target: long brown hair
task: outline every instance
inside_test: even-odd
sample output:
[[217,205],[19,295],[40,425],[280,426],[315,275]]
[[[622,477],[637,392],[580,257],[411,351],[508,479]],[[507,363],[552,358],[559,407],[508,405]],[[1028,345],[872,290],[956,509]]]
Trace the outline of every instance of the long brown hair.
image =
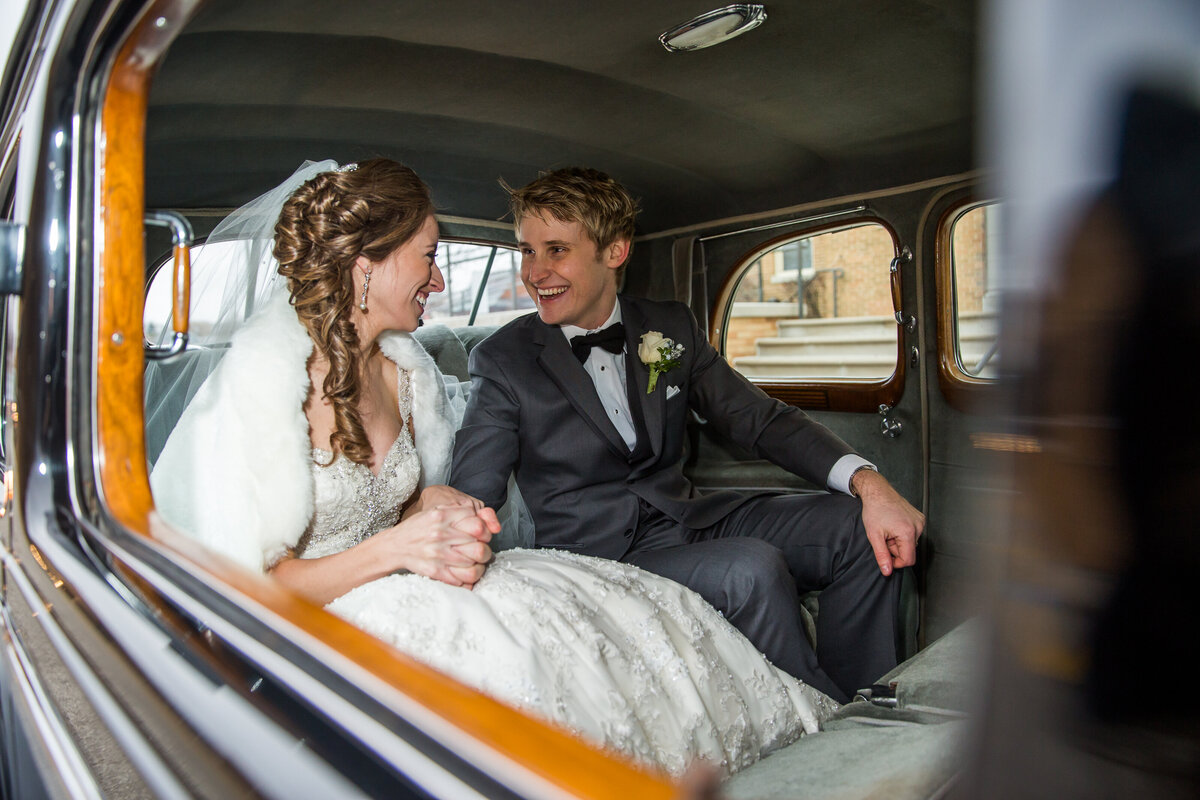
[[334,457],[340,452],[354,462],[369,465],[373,452],[358,412],[364,358],[357,332],[351,318],[356,301],[353,271],[358,255],[378,263],[415,236],[433,210],[429,189],[411,169],[389,159],[371,159],[350,170],[321,173],[302,185],[284,205],[275,229],[274,255],[279,264],[279,273],[288,279],[291,302],[317,350],[330,364],[321,389],[333,407],[336,429],[329,439]]

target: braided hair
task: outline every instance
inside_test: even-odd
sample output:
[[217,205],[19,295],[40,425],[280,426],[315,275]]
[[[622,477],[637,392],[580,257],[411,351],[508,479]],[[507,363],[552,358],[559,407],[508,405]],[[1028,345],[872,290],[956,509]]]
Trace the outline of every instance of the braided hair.
[[411,169],[394,161],[382,158],[361,162],[355,170],[323,172],[302,185],[284,205],[275,228],[274,255],[279,264],[279,273],[289,281],[290,301],[318,351],[330,365],[321,389],[334,410],[335,430],[329,439],[335,460],[339,451],[356,463],[369,465],[373,452],[358,411],[365,358],[352,317],[355,301],[354,266],[359,255],[378,263],[415,236],[433,210],[429,189]]

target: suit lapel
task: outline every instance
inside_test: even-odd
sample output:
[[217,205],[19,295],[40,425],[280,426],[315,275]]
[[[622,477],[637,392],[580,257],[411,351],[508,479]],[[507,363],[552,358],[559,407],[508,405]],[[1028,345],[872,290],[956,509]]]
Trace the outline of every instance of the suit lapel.
[[566,338],[559,329],[547,325],[538,320],[533,323],[533,338],[535,343],[541,345],[538,362],[584,420],[609,446],[622,459],[628,459],[629,450],[621,436],[611,422],[600,401],[593,382],[571,351]]
[[638,355],[641,335],[651,329],[650,324],[635,303],[624,296],[620,296],[623,320],[626,328],[627,368],[627,380],[636,382],[635,396],[640,401],[642,415],[645,425],[650,447],[656,459],[662,451],[665,413],[665,389],[662,383],[662,375],[658,386],[652,394],[646,394],[649,381],[649,368],[643,363]]

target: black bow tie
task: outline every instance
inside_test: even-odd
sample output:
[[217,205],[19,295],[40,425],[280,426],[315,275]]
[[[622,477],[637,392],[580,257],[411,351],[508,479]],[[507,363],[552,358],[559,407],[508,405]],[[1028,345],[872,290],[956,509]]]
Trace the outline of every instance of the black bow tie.
[[619,322],[591,334],[575,336],[570,341],[572,351],[581,364],[587,361],[592,347],[599,346],[611,353],[616,354],[623,351],[625,340],[625,334],[623,324]]

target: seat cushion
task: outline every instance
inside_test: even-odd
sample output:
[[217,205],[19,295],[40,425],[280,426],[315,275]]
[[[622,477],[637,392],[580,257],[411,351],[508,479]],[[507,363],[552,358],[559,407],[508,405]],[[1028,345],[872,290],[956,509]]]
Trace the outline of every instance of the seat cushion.
[[459,381],[467,381],[469,377],[468,373],[467,350],[453,329],[441,324],[427,324],[414,331],[414,337],[433,358],[438,367],[444,375],[456,377]]
[[968,734],[966,721],[952,721],[939,724],[860,726],[827,730],[815,735],[806,736],[737,774],[722,785],[723,794],[729,800],[801,800],[805,798],[887,798],[891,800],[914,800],[934,796],[955,778],[962,758],[960,749]]

